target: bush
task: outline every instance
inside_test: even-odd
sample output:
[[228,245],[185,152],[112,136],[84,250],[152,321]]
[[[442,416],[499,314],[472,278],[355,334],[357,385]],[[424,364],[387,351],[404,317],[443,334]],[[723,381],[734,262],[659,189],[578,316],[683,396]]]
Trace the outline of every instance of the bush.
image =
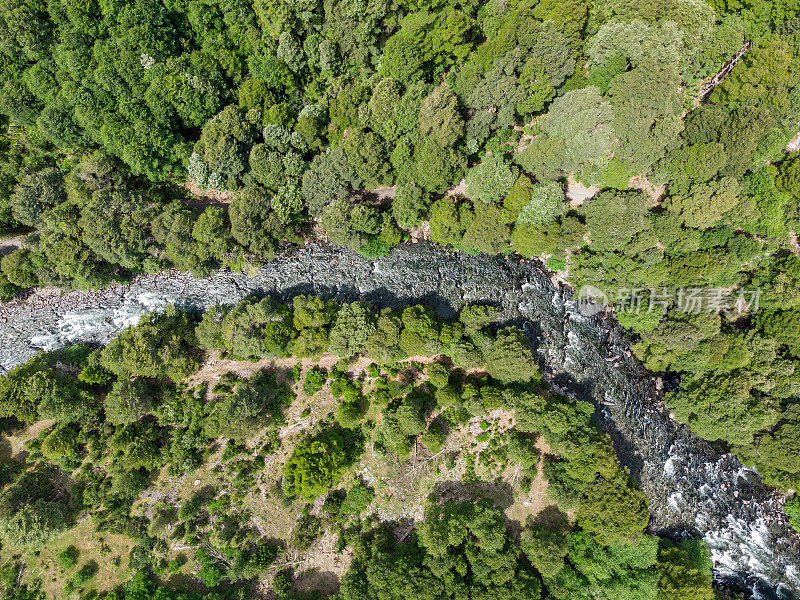
[[144,379],[129,380],[126,376],[116,381],[104,400],[104,407],[107,421],[116,425],[127,425],[135,422],[151,412],[155,405],[155,391],[150,382]]
[[327,381],[328,377],[326,372],[322,368],[314,367],[307,372],[305,380],[302,387],[304,393],[310,396],[313,395],[323,387]]
[[796,495],[785,503],[784,509],[790,520],[790,524],[795,530],[800,532],[800,498]]
[[288,496],[298,496],[308,501],[312,501],[318,496],[326,492],[343,474],[348,466],[360,451],[360,440],[354,440],[349,432],[346,437],[342,430],[329,429],[300,442],[284,467],[283,487]]
[[421,440],[431,453],[436,454],[443,449],[447,437],[442,424],[437,421],[430,424],[426,432],[422,435]]
[[374,490],[361,482],[357,482],[348,492],[339,509],[338,516],[345,521],[358,516],[366,509],[373,500],[375,496]]
[[279,599],[285,596],[291,591],[292,585],[292,573],[290,569],[283,569],[275,574],[272,584],[274,592]]
[[62,569],[67,570],[72,569],[77,563],[79,554],[77,548],[73,545],[68,546],[68,547],[56,554],[56,562]]
[[78,570],[73,577],[69,579],[65,585],[65,594],[70,595],[74,590],[79,590],[87,583],[96,577],[99,567],[95,561],[90,561]]

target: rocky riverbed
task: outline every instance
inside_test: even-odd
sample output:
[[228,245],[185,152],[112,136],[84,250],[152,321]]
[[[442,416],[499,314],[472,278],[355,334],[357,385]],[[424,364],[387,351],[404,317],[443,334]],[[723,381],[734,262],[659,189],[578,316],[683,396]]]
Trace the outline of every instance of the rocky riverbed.
[[56,348],[75,341],[105,343],[125,327],[136,323],[142,314],[172,304],[180,308],[200,311],[214,304],[233,303],[250,294],[273,294],[285,299],[301,293],[323,294],[342,300],[364,299],[378,305],[398,307],[411,303],[425,303],[444,316],[454,316],[461,307],[473,303],[490,303],[499,309],[500,321],[524,326],[539,353],[548,379],[555,389],[596,402],[603,427],[613,435],[623,461],[630,466],[650,501],[652,530],[678,535],[687,532],[701,535],[711,547],[717,579],[749,589],[755,598],[794,598],[800,596],[800,539],[788,526],[779,497],[762,484],[758,474],[744,467],[734,456],[717,452],[670,419],[660,403],[659,380],[647,373],[631,355],[629,335],[601,312],[593,315],[573,300],[569,290],[559,289],[536,263],[509,257],[474,256],[426,244],[397,247],[388,257],[371,260],[341,249],[314,246],[290,251],[251,275],[220,272],[205,280],[174,272],[142,276],[127,285],[114,285],[97,292],[59,293],[43,290],[0,307],[0,370],[9,370],[42,349]]

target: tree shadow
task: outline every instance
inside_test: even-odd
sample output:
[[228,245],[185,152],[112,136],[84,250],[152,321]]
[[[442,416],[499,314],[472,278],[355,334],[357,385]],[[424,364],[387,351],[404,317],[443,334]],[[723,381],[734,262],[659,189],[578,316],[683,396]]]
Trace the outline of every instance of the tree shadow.
[[8,462],[13,458],[12,453],[12,446],[10,442],[7,438],[3,437],[0,440],[0,461],[4,462]]
[[484,499],[490,500],[497,509],[505,510],[513,504],[514,500],[513,488],[506,482],[500,480],[488,482],[484,481],[468,482],[452,480],[437,482],[427,500],[434,502],[442,502],[452,500],[460,502],[473,501]]
[[295,580],[293,586],[294,589],[304,594],[322,593],[325,597],[338,593],[340,585],[340,578],[332,571],[326,571],[315,567],[301,573]]
[[569,526],[569,519],[567,515],[562,512],[556,505],[551,505],[546,507],[538,513],[529,517],[526,524],[528,526],[543,526],[553,530],[563,529]]

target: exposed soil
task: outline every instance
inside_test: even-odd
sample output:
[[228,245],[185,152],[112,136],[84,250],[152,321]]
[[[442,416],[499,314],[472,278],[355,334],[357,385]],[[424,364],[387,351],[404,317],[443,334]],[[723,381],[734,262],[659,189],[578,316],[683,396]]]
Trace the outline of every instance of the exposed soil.
[[630,179],[629,186],[630,189],[636,189],[641,191],[648,195],[654,206],[659,204],[666,191],[666,184],[663,184],[656,186],[651,183],[647,177],[643,176],[637,176]]
[[588,187],[574,179],[572,175],[570,175],[567,181],[566,190],[566,196],[571,206],[575,208],[582,205],[585,201],[590,199],[596,195],[600,190],[600,188],[596,186],[590,186]]
[[189,194],[191,198],[188,203],[191,206],[201,210],[210,206],[225,207],[234,199],[236,193],[229,191],[205,190],[200,189],[191,181],[188,180],[181,185]]
[[0,239],[0,256],[6,255],[22,247],[27,234],[23,234],[3,239]]

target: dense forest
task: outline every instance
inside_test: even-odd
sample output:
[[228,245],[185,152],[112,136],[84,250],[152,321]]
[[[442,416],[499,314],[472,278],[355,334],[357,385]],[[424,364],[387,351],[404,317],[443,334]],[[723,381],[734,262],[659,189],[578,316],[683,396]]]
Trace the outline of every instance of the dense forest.
[[[709,554],[698,540],[674,542],[647,534],[648,502],[618,462],[609,438],[592,423],[593,405],[550,393],[543,385],[526,337],[514,327],[491,329],[492,311],[480,306],[465,307],[457,321],[442,321],[419,304],[400,311],[378,310],[360,301],[342,305],[313,296],[296,296],[291,305],[250,297],[235,306],[209,309],[201,318],[172,310],[148,317],[101,349],[78,345],[37,356],[0,379],[0,412],[4,429],[26,452],[23,460],[3,459],[0,504],[1,557],[6,561],[3,598],[82,597],[88,591],[122,587],[107,598],[179,598],[168,591],[187,574],[195,574],[197,591],[215,590],[208,598],[241,598],[257,575],[266,576],[279,598],[313,598],[324,590],[303,588],[315,576],[292,568],[323,553],[349,551],[349,565],[343,566],[338,600],[455,598],[578,599],[713,599]],[[386,521],[391,514],[403,525],[414,514],[422,518],[416,529],[398,537]],[[532,511],[530,500],[546,493],[545,512]],[[40,577],[21,583],[25,567]],[[96,531],[81,529],[88,513]],[[502,507],[520,517],[514,527]]]
[[[795,0],[540,0],[425,2],[370,0],[0,0],[0,247],[0,295],[5,301],[39,285],[83,290],[172,267],[204,276],[222,267],[242,271],[291,246],[325,241],[377,258],[398,244],[424,239],[472,253],[513,254],[540,260],[563,281],[613,306],[621,323],[639,336],[633,351],[651,371],[670,373],[680,385],[665,400],[674,417],[700,436],[732,451],[782,492],[800,488],[800,209],[800,144],[800,4]],[[538,431],[558,460],[545,462],[549,495],[570,518],[564,528],[522,532],[541,541],[520,544],[512,529],[478,530],[501,517],[479,504],[435,504],[428,508],[448,533],[420,530],[400,545],[366,524],[363,538],[342,537],[355,556],[342,585],[343,598],[415,597],[413,592],[382,588],[380,568],[418,572],[415,591],[445,581],[449,594],[483,598],[471,578],[480,571],[514,597],[600,597],[620,578],[638,582],[630,564],[648,564],[635,596],[669,598],[670,572],[696,568],[698,587],[707,585],[702,553],[649,538],[633,546],[603,537],[596,516],[581,516],[580,503],[610,493],[609,512],[639,507],[603,438],[591,429],[584,406],[553,398],[559,417],[547,422],[549,396],[520,373],[534,373],[518,332],[501,330],[489,338],[479,310],[459,325],[437,323],[426,311],[383,315],[359,304],[333,308],[320,301],[286,307],[255,300],[204,316],[199,325],[180,313],[151,318],[101,351],[78,347],[42,356],[0,380],[0,407],[9,433],[41,426],[44,437],[26,440],[30,458],[4,466],[3,538],[23,535],[14,548],[41,546],[88,511],[101,527],[136,539],[132,571],[147,563],[157,579],[170,568],[163,533],[153,534],[133,505],[161,468],[185,473],[205,463],[209,440],[232,439],[230,452],[254,450],[251,433],[271,436],[255,459],[228,458],[216,466],[237,476],[240,495],[266,455],[274,453],[291,392],[270,379],[229,380],[217,393],[185,387],[212,348],[243,361],[290,355],[316,361],[326,352],[350,361],[332,375],[343,400],[334,424],[311,435],[281,476],[286,502],[311,501],[337,484],[363,450],[347,446],[337,427],[362,431],[362,442],[402,462],[420,442],[435,455],[448,430],[479,410],[522,410],[507,397],[531,397],[521,437],[502,434],[490,455],[500,460],[519,450],[515,462],[532,469],[530,436]],[[195,559],[229,583],[272,567],[286,547],[253,541],[242,510],[214,505],[238,492],[217,488],[197,499],[195,513],[167,522],[188,546],[206,549]],[[383,366],[417,356],[447,356],[454,373],[435,367],[424,393],[401,392],[383,370],[354,384],[351,358],[364,354]],[[240,523],[238,542],[206,542],[202,528],[218,521]],[[333,509],[305,519],[316,532],[349,524]],[[19,589],[16,557],[10,559],[5,595],[36,598],[36,588]],[[161,581],[135,578],[123,598],[150,597]],[[646,525],[636,510],[624,517],[628,538]],[[304,393],[328,380],[320,365],[303,384]],[[327,476],[304,471],[324,454]],[[230,430],[232,414],[253,431]],[[477,369],[492,392],[469,380]],[[491,566],[475,550],[490,547]],[[786,505],[800,519],[797,499]]]

